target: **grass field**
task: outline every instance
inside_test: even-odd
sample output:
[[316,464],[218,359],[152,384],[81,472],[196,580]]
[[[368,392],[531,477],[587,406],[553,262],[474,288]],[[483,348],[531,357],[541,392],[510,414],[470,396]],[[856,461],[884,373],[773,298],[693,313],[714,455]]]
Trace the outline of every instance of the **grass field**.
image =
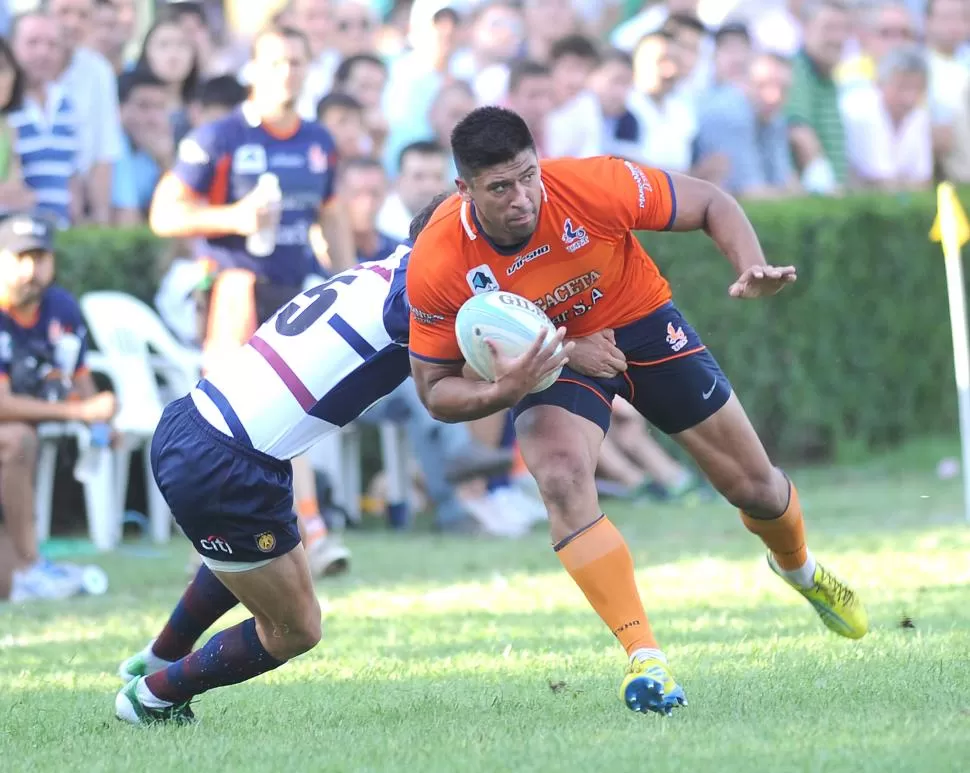
[[873,632],[858,643],[825,632],[810,607],[769,573],[759,547],[727,506],[611,508],[631,545],[652,619],[691,704],[668,719],[631,714],[615,697],[624,661],[620,650],[559,566],[541,533],[520,542],[475,542],[421,535],[351,534],[355,565],[351,577],[320,585],[326,638],[315,651],[249,684],[210,693],[196,702],[197,727],[137,729],[113,719],[117,664],[155,633],[185,583],[186,543],[145,555],[132,550],[105,560],[113,589],[104,597],[16,609],[0,604],[0,771],[153,771],[366,771],[428,773],[515,771],[719,771],[880,771],[970,771],[970,527],[962,521],[960,481],[937,482],[932,468],[950,444],[926,444],[858,466],[798,475],[814,552],[865,595]]

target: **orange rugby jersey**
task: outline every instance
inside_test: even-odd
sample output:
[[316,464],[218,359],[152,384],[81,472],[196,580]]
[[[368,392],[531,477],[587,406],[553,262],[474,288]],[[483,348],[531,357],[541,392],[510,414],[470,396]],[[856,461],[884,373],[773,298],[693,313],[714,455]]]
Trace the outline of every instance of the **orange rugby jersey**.
[[676,201],[669,174],[609,156],[585,159],[559,159],[540,162],[543,193],[537,227],[529,241],[512,254],[493,245],[478,226],[473,206],[456,195],[442,203],[414,245],[407,269],[407,291],[412,310],[410,325],[410,350],[416,357],[434,361],[462,360],[453,325],[460,306],[474,294],[500,289],[526,297],[542,308],[557,327],[565,326],[570,337],[581,337],[603,329],[624,326],[650,313],[671,299],[669,284],[631,232],[635,230],[666,230],[672,226],[676,213]]

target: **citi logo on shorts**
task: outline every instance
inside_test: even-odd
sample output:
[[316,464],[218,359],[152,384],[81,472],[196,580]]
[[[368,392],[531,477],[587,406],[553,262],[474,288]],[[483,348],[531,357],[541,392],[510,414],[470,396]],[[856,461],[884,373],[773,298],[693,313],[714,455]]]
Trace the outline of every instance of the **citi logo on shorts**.
[[564,221],[563,233],[561,238],[568,252],[572,253],[585,246],[589,243],[589,238],[586,229],[581,225],[574,227],[569,217]]
[[688,338],[686,334],[680,326],[675,329],[672,323],[668,323],[667,330],[666,341],[674,352],[678,352],[686,346],[688,342]]
[[200,540],[200,547],[204,550],[214,552],[223,552],[231,555],[233,551],[230,545],[224,540],[217,536],[211,535],[204,539]]

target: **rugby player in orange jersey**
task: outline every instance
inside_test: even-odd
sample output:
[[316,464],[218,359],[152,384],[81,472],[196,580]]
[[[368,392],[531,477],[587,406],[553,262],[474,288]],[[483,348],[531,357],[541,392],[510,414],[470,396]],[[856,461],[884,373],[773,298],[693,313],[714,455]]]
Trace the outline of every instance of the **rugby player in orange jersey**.
[[[819,565],[807,548],[802,514],[795,486],[771,461],[716,361],[672,302],[669,286],[633,234],[634,230],[706,231],[738,273],[727,292],[739,300],[774,294],[796,279],[795,267],[767,265],[753,228],[735,200],[709,183],[611,158],[537,160],[534,142],[523,120],[511,111],[487,106],[473,111],[455,127],[451,143],[459,175],[458,194],[442,204],[415,244],[408,269],[407,290],[411,305],[410,344],[412,373],[424,404],[437,419],[458,423],[512,407],[523,458],[538,483],[549,514],[554,549],[569,574],[628,653],[630,663],[619,694],[631,710],[667,714],[686,701],[653,634],[638,593],[631,554],[623,538],[599,508],[594,478],[598,450],[609,424],[612,398],[618,393],[685,448],[724,497],[741,510],[742,523],[766,544],[770,568],[809,600],[828,628],[849,639],[864,636],[868,627],[865,609],[852,590]],[[493,383],[462,378],[463,363],[454,330],[455,313],[472,294],[501,289],[533,299],[560,329],[550,342],[541,337],[517,359],[492,350],[499,378]],[[529,390],[570,355],[569,341],[557,355],[559,341],[599,333],[620,362],[613,374],[585,373],[566,367],[554,386],[534,395]]]

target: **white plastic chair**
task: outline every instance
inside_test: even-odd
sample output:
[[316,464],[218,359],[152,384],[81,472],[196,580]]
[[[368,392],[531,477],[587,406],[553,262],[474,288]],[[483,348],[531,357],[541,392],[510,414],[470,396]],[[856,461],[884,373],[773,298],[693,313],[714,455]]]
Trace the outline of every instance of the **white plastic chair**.
[[183,394],[189,391],[199,377],[201,357],[177,342],[151,308],[136,298],[120,292],[103,291],[88,293],[81,297],[80,304],[92,338],[98,348],[100,364],[112,380],[120,409],[112,425],[122,437],[115,454],[116,493],[120,533],[120,519],[128,489],[131,454],[136,449],[142,449],[151,538],[157,542],[167,542],[171,534],[171,514],[155,483],[151,470],[149,454],[150,443],[168,395],[163,393],[158,382],[159,374],[167,381],[172,393]]
[[[42,542],[49,539],[51,523],[57,455],[63,438],[74,437],[81,452],[90,441],[90,432],[86,424],[75,422],[44,422],[37,426],[39,445],[37,465],[35,472],[35,515],[38,540]],[[111,449],[99,449],[96,453],[104,457],[98,461],[95,474],[82,481],[89,538],[99,551],[110,551],[121,538],[121,514],[118,509],[113,459]]]
[[[360,428],[355,422],[319,441],[308,452],[312,467],[326,472],[333,488],[333,501],[346,511],[351,521],[358,521],[361,517],[361,503],[363,492]],[[388,483],[387,504],[405,503],[410,505],[410,481],[407,463],[408,453],[406,436],[402,425],[391,422],[381,422],[378,426],[380,437],[382,460]]]

